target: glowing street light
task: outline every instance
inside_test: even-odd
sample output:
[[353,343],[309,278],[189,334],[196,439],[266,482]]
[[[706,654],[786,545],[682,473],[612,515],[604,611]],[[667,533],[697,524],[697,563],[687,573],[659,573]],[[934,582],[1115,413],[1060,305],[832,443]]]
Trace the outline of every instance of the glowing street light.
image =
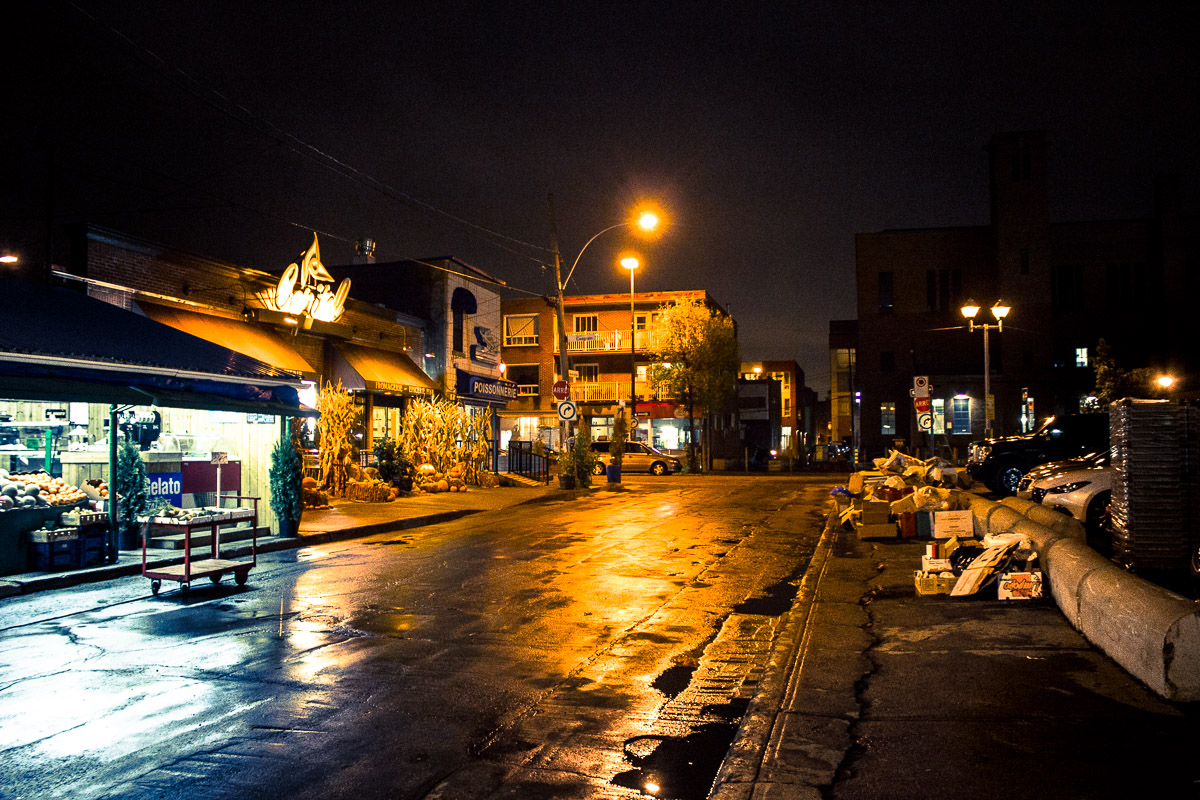
[[[979,325],[983,332],[984,356],[984,394],[985,416],[985,436],[990,439],[993,435],[994,402],[990,389],[990,365],[989,330],[994,327],[999,333],[1003,331],[1003,319],[1011,312],[1011,307],[1005,304],[1001,300],[997,300],[990,309],[991,313],[996,321],[995,326],[984,322]],[[973,332],[976,326],[975,319],[981,308],[974,300],[969,300],[961,307],[961,313],[968,320],[969,330]]]
[[[555,278],[557,293],[557,306],[556,311],[559,333],[559,373],[562,380],[568,380],[569,364],[568,360],[564,305],[564,290],[574,271],[588,247],[603,234],[619,228],[634,227],[645,233],[657,231],[662,223],[662,214],[653,208],[645,207],[637,211],[634,217],[607,227],[594,234],[581,248],[564,280],[561,271],[561,256],[557,241],[557,235],[552,232],[552,249],[554,257]],[[551,221],[553,219],[552,196],[551,198]],[[631,269],[631,287],[632,283],[632,267]],[[564,444],[566,438],[563,434]]]

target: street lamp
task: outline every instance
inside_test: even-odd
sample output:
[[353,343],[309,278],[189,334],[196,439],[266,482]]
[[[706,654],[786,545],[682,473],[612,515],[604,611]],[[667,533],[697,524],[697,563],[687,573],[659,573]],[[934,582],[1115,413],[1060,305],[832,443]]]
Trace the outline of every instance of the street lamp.
[[[1011,308],[998,299],[991,308],[991,312],[996,321],[995,326],[984,322],[979,325],[983,332],[984,356],[984,394],[985,416],[985,436],[989,438],[993,437],[993,426],[994,402],[991,397],[990,386],[990,363],[989,330],[994,327],[998,332],[1002,332],[1003,319],[1007,316]],[[972,333],[976,327],[974,319],[981,307],[972,300],[968,300],[961,309],[963,316],[968,319],[969,329]]]
[[[566,280],[562,279],[561,266],[561,256],[553,223],[553,199],[551,195],[550,202],[550,213],[552,225],[552,250],[554,257],[554,264],[557,299],[556,313],[559,333],[559,373],[562,380],[568,380],[567,336],[565,327],[564,294],[565,287],[587,248],[600,236],[617,228],[635,227],[647,233],[655,231],[661,223],[660,215],[654,210],[648,208],[638,211],[636,217],[607,227],[593,235],[580,250],[567,274]],[[565,444],[565,434],[562,438]]]
[[[637,421],[636,416],[637,397],[636,392],[635,328],[635,319],[634,306],[635,300],[634,279],[636,270],[640,265],[637,257],[630,255],[620,258],[620,265],[629,271],[630,279],[630,303],[631,315],[630,334],[631,380],[630,408],[631,432],[636,430]],[[636,439],[636,433],[633,438]]]

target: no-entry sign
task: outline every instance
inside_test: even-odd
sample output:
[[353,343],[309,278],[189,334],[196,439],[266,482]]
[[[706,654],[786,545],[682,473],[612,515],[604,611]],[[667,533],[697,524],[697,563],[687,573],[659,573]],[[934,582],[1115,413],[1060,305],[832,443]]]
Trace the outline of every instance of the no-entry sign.
[[552,393],[554,398],[560,401],[569,399],[570,395],[570,388],[568,383],[564,380],[559,380],[554,383],[552,387]]

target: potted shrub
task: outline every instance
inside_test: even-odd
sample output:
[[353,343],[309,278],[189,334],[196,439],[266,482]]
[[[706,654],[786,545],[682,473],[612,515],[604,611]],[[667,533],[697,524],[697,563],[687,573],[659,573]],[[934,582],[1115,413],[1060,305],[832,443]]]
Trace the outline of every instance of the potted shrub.
[[385,438],[376,442],[374,446],[375,465],[379,473],[379,479],[404,491],[411,491],[413,487],[413,466],[404,454],[402,449],[397,441],[391,438]]
[[625,447],[628,437],[628,425],[623,413],[617,412],[609,442],[610,462],[606,467],[607,479],[609,483],[621,483],[621,471]]
[[573,489],[576,484],[576,465],[575,452],[573,447],[566,447],[558,454],[557,463],[559,472],[558,479],[560,488],[565,489]]
[[591,448],[591,440],[589,436],[577,434],[571,448],[574,473],[576,486],[580,488],[588,488],[591,484],[592,471],[598,462],[598,458]]
[[113,482],[112,496],[117,498],[118,506],[117,519],[119,548],[126,550],[135,549],[141,547],[139,516],[147,515],[149,498],[148,489],[149,483],[147,477],[145,464],[141,458],[138,445],[127,439],[120,444],[117,455],[116,476]]
[[270,504],[277,521],[279,535],[293,537],[297,535],[304,505],[302,460],[299,452],[289,439],[280,439],[276,444],[272,454],[269,476],[271,497]]

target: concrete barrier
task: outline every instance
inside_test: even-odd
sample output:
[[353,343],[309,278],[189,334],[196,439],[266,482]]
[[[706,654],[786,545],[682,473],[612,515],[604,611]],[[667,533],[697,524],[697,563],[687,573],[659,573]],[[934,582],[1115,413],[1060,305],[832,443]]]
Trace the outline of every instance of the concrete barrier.
[[[1125,570],[1087,546],[1077,521],[1029,502],[1009,499],[1000,504],[968,492],[959,492],[960,503],[971,510],[977,529],[990,533],[1020,533],[1029,537],[1038,553],[1052,596],[1070,623],[1091,642],[1156,693],[1170,701],[1200,702],[1200,607],[1197,603],[1157,586]],[[1075,526],[1060,524],[1045,514],[1075,522]]]

